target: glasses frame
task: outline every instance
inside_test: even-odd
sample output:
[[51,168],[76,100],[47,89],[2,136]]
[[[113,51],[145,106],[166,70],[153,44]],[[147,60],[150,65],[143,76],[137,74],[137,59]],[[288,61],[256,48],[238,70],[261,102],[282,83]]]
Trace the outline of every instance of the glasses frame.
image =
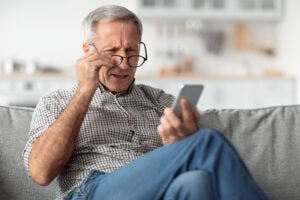
[[[137,55],[123,56],[115,54],[111,55],[112,56],[117,56],[121,58],[121,62],[118,64],[111,67],[114,68],[115,68],[122,64],[123,61],[126,57],[127,63],[128,65],[133,68],[137,68],[143,65],[148,58],[146,46],[144,42],[140,42],[140,44],[142,44],[144,48],[145,53],[145,57],[140,55],[140,54]],[[143,60],[142,64],[135,66],[130,65],[129,61],[128,61],[131,57],[135,57],[133,56],[137,56],[141,57],[138,59],[142,58]],[[89,45],[96,49],[97,52],[99,52],[99,51],[94,44],[95,43],[90,43]]]

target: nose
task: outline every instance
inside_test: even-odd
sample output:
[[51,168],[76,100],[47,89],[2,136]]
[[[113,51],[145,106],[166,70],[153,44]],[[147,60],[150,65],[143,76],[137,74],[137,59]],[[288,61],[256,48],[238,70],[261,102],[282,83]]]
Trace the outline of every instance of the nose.
[[127,59],[129,58],[125,57],[122,57],[122,61],[118,67],[123,68],[121,69],[126,69],[130,68],[129,63],[128,65],[128,60]]
[[118,56],[119,54],[122,58],[122,61],[118,67],[123,69],[127,69],[131,67],[128,65],[127,55],[128,56],[125,50],[122,49],[119,53]]

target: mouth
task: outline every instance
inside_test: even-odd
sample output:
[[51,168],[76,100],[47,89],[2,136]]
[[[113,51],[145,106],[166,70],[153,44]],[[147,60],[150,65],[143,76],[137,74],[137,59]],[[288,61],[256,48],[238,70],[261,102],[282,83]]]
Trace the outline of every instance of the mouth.
[[130,76],[128,75],[122,75],[116,74],[112,74],[113,77],[119,80],[122,80],[127,78],[128,77]]

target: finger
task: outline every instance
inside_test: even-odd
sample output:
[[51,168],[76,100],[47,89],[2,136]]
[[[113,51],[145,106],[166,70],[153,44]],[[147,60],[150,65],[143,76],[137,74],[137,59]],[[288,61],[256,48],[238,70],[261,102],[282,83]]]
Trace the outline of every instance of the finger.
[[91,61],[91,65],[96,66],[99,68],[102,67],[107,67],[109,68],[113,66],[112,62],[110,61],[112,60],[104,59],[96,59],[98,60]]
[[164,133],[165,129],[164,129],[162,124],[159,124],[157,128],[158,133],[161,135]]
[[83,54],[84,55],[77,60],[81,61],[79,60],[85,60],[93,56],[94,56],[98,55],[96,51],[94,50],[90,50],[92,51],[89,51]]
[[193,116],[191,108],[189,103],[187,99],[186,98],[182,98],[184,99],[181,99],[180,104],[182,112],[182,121],[186,123],[193,121]]
[[181,119],[177,117],[178,116],[174,113],[173,109],[169,108],[166,108],[164,111],[165,117],[168,122],[172,128],[174,132],[178,135],[182,135],[182,133],[184,130],[184,129]]
[[159,134],[161,138],[164,145],[172,143],[176,141],[177,141],[182,138],[175,133],[177,132],[173,130],[172,125],[171,127],[167,120],[166,122],[166,117],[162,117],[161,120],[161,122],[157,128]]
[[169,134],[167,133],[169,133],[167,129],[161,124],[160,125],[159,124],[157,128],[159,135],[160,135],[162,139],[167,138]]
[[109,62],[113,63],[111,61],[111,57],[107,55],[103,54],[99,54],[98,52],[94,52],[94,53],[90,55],[85,58],[85,61],[92,61],[101,60]]
[[163,129],[167,132],[173,132],[174,130],[174,129],[165,115],[161,117],[160,120],[160,124]]
[[85,55],[77,61],[80,66],[92,67],[96,67],[97,69],[103,66],[108,67],[112,67],[113,64],[110,58],[110,56],[102,54],[99,54],[95,52],[91,54],[90,53],[86,53],[89,55]]
[[106,52],[101,52],[101,53],[97,51],[96,54],[97,52],[98,57],[96,57],[96,60],[101,60],[103,61],[103,65],[107,67],[111,67],[113,66],[113,62],[111,58],[111,55],[104,53]]
[[77,60],[80,61],[92,61],[100,59],[101,60],[111,60],[111,56],[104,53],[101,53],[95,50],[90,50],[92,51],[89,51],[82,56],[82,57]]
[[193,113],[193,117],[195,122],[198,123],[200,120],[200,114],[198,110],[199,109],[195,109]]
[[76,61],[76,65],[81,66],[90,66],[91,62],[96,60],[97,58],[97,54],[91,54],[87,55],[85,54]]

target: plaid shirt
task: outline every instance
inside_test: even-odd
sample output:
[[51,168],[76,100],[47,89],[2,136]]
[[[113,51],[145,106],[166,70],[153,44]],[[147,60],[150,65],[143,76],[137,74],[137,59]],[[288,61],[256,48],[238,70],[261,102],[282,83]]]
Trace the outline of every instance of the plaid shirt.
[[[157,130],[159,120],[163,113],[164,108],[170,107],[174,99],[174,97],[165,93],[161,90],[144,85],[138,85],[133,83],[127,91],[117,94],[113,94],[105,90],[103,86],[99,84],[99,88],[95,93],[82,124],[77,144],[72,156],[65,168],[58,178],[58,182],[61,188],[60,195],[61,197],[67,193],[75,186],[79,184],[83,178],[87,176],[90,170],[95,169],[105,172],[110,172],[119,168],[148,152],[162,146],[162,142]],[[76,86],[68,90],[57,90],[41,98],[33,114],[28,141],[26,144],[23,155],[24,163],[28,171],[28,159],[34,142],[59,116],[67,106],[76,91]]]

